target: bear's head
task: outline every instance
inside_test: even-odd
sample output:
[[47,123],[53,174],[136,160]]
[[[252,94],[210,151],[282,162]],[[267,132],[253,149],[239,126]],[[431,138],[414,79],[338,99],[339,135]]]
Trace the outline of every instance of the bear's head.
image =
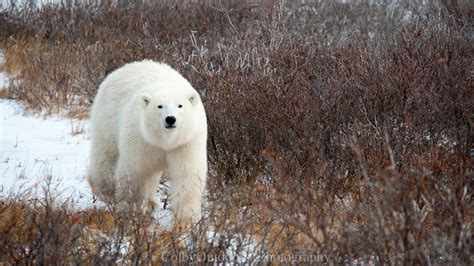
[[156,91],[152,94],[142,94],[140,99],[142,107],[142,111],[140,124],[140,128],[142,135],[147,142],[151,144],[159,147],[165,150],[170,150],[186,143],[192,138],[197,130],[201,105],[199,95],[193,90],[165,89]]

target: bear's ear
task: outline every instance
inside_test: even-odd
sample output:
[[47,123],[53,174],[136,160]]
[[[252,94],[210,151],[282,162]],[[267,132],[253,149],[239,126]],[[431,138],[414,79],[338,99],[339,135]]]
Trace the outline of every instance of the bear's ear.
[[197,105],[195,104],[199,101],[199,97],[197,93],[193,93],[190,97],[189,95],[189,99],[188,97],[189,101],[193,104],[191,105]]
[[151,99],[148,95],[144,94],[141,96],[141,98],[142,102],[145,107],[150,103]]

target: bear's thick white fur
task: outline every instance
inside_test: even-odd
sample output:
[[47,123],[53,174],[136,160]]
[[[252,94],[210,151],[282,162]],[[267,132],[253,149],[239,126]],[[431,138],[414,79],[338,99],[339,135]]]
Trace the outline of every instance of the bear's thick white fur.
[[[201,216],[201,203],[207,177],[207,122],[204,108],[199,95],[187,80],[168,65],[147,60],[127,64],[109,74],[100,86],[91,111],[91,143],[90,166],[88,172],[88,180],[95,195],[104,200],[112,198],[121,201],[127,199],[139,204],[147,203],[156,206],[155,200],[158,183],[163,174],[167,173],[170,180],[170,196],[174,213],[179,222],[184,220],[196,222]],[[166,119],[172,116],[177,121],[171,126]]]

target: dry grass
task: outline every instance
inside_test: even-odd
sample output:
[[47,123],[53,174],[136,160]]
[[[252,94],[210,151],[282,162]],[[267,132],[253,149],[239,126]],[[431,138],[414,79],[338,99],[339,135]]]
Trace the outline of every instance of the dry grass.
[[[98,85],[107,73],[126,62],[147,58],[167,62],[180,71],[202,93],[209,119],[209,155],[210,173],[208,204],[204,220],[190,232],[164,233],[147,214],[92,210],[78,214],[65,208],[34,208],[15,198],[3,200],[1,217],[18,217],[2,220],[0,234],[0,260],[7,262],[142,263],[207,254],[211,258],[224,254],[226,261],[294,260],[342,263],[368,262],[398,264],[468,264],[472,261],[473,113],[473,5],[468,1],[393,1],[391,5],[373,4],[368,1],[352,1],[346,4],[332,1],[229,1],[163,1],[153,4],[144,2],[103,6],[81,5],[46,6],[41,9],[14,9],[4,14],[9,34],[5,68],[16,80],[3,96],[20,100],[35,110],[54,112],[66,108],[84,117],[93,100]],[[117,247],[124,243],[129,246],[123,255]],[[51,243],[42,250],[39,243]]]

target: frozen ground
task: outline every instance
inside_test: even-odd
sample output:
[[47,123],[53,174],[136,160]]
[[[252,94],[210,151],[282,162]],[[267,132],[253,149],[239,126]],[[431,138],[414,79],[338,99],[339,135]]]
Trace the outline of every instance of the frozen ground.
[[0,184],[0,196],[5,197],[26,192],[33,198],[43,196],[43,187],[47,184],[46,180],[50,177],[51,191],[61,200],[70,199],[72,204],[80,208],[92,207],[93,203],[92,196],[86,180],[84,178],[87,164],[89,141],[84,133],[74,135],[73,132],[80,128],[87,128],[87,122],[53,118],[44,119],[39,117],[25,115],[21,106],[13,101],[0,100],[0,116],[1,122],[0,137],[0,171],[1,175]]

